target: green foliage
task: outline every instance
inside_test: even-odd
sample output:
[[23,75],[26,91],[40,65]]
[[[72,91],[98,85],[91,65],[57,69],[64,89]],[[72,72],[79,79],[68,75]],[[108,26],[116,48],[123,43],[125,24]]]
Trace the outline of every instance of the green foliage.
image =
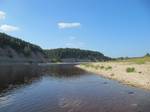
[[60,62],[62,61],[58,58],[54,58],[50,60],[52,61],[50,62],[55,63]]
[[150,57],[148,52],[144,57],[138,57],[130,58],[122,60],[117,59],[117,61],[120,61],[123,62],[121,61],[126,62],[130,62],[138,64],[145,64],[146,62],[150,62]]
[[84,50],[72,48],[59,48],[57,49],[45,50],[45,52],[48,56],[50,59],[56,59],[54,58],[65,59],[69,58],[80,59],[85,59],[93,61],[106,61],[111,59],[111,58],[104,56],[102,53],[94,51]]
[[81,64],[84,66],[88,68],[88,67],[92,67],[92,65],[90,64]]
[[145,64],[145,61],[143,60],[140,60],[136,61],[136,64]]
[[106,70],[111,70],[112,68],[113,67],[109,66],[104,69]]
[[[18,53],[22,53],[26,56],[30,56],[31,52],[31,51],[36,53],[39,52],[40,52],[44,55],[45,55],[44,51],[38,46],[22,40],[17,38],[15,38],[4,33],[0,33],[0,48],[3,48],[10,47],[16,51]],[[8,57],[11,57],[11,54],[9,53],[10,56]]]
[[112,70],[112,66],[105,67],[102,65],[103,66],[91,64],[82,64],[82,66],[84,66],[88,68],[91,67],[89,68],[93,68],[97,70],[98,69],[111,70]]
[[146,57],[150,57],[150,54],[148,53],[144,56]]
[[104,66],[100,66],[100,69],[104,69],[105,67]]
[[133,67],[128,67],[126,70],[126,72],[130,73],[135,72],[135,68]]
[[29,57],[31,55],[31,51],[30,47],[26,47],[28,46],[24,47],[24,51],[23,52],[25,56]]
[[145,64],[146,62],[150,62],[150,57],[146,56],[145,57],[137,58],[132,58],[125,61],[132,62],[133,62],[137,64]]

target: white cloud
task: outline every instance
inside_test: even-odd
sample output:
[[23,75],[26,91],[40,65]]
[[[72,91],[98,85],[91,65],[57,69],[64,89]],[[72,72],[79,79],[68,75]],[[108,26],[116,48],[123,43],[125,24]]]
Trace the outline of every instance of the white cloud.
[[0,26],[0,30],[3,32],[11,32],[19,30],[19,28],[15,26],[5,24]]
[[78,22],[70,22],[72,23],[66,22],[59,22],[58,25],[59,29],[63,29],[76,28],[80,27],[82,25]]
[[2,11],[0,11],[0,20],[3,19],[5,19],[6,13]]
[[[6,24],[2,24],[4,25],[0,25],[0,31],[3,32],[11,32],[19,30],[19,27]],[[2,11],[0,11],[0,20],[7,18],[6,17],[6,13]]]

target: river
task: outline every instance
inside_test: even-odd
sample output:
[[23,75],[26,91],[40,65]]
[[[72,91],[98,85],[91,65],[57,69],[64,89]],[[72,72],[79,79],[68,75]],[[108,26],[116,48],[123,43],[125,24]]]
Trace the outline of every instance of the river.
[[0,112],[150,112],[150,91],[145,90],[127,86],[119,83],[115,81],[103,78],[99,75],[86,72],[78,68],[71,64],[65,64],[43,65],[30,65],[26,64],[22,65],[17,64],[15,65],[0,65]]

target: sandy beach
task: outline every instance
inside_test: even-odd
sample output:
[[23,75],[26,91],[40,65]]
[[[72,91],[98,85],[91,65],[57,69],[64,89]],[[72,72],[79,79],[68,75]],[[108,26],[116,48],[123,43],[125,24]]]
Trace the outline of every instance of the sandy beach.
[[[77,65],[77,67],[78,67],[87,71],[90,72],[96,73],[102,76],[107,78],[116,80],[124,84],[130,85],[136,87],[138,87],[150,90],[150,64],[149,62],[142,64],[138,64],[130,62],[99,62],[97,63],[93,63]],[[126,69],[131,69],[134,68],[134,70],[129,71]]]

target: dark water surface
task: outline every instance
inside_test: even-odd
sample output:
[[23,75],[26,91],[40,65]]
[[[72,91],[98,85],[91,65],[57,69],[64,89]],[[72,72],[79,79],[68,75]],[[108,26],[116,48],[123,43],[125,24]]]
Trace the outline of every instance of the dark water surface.
[[34,65],[0,65],[0,112],[150,112],[150,91],[147,91],[130,87],[120,84],[115,81],[113,81],[100,77],[99,75],[88,73],[71,65],[51,65],[47,66],[41,65],[42,66]]

